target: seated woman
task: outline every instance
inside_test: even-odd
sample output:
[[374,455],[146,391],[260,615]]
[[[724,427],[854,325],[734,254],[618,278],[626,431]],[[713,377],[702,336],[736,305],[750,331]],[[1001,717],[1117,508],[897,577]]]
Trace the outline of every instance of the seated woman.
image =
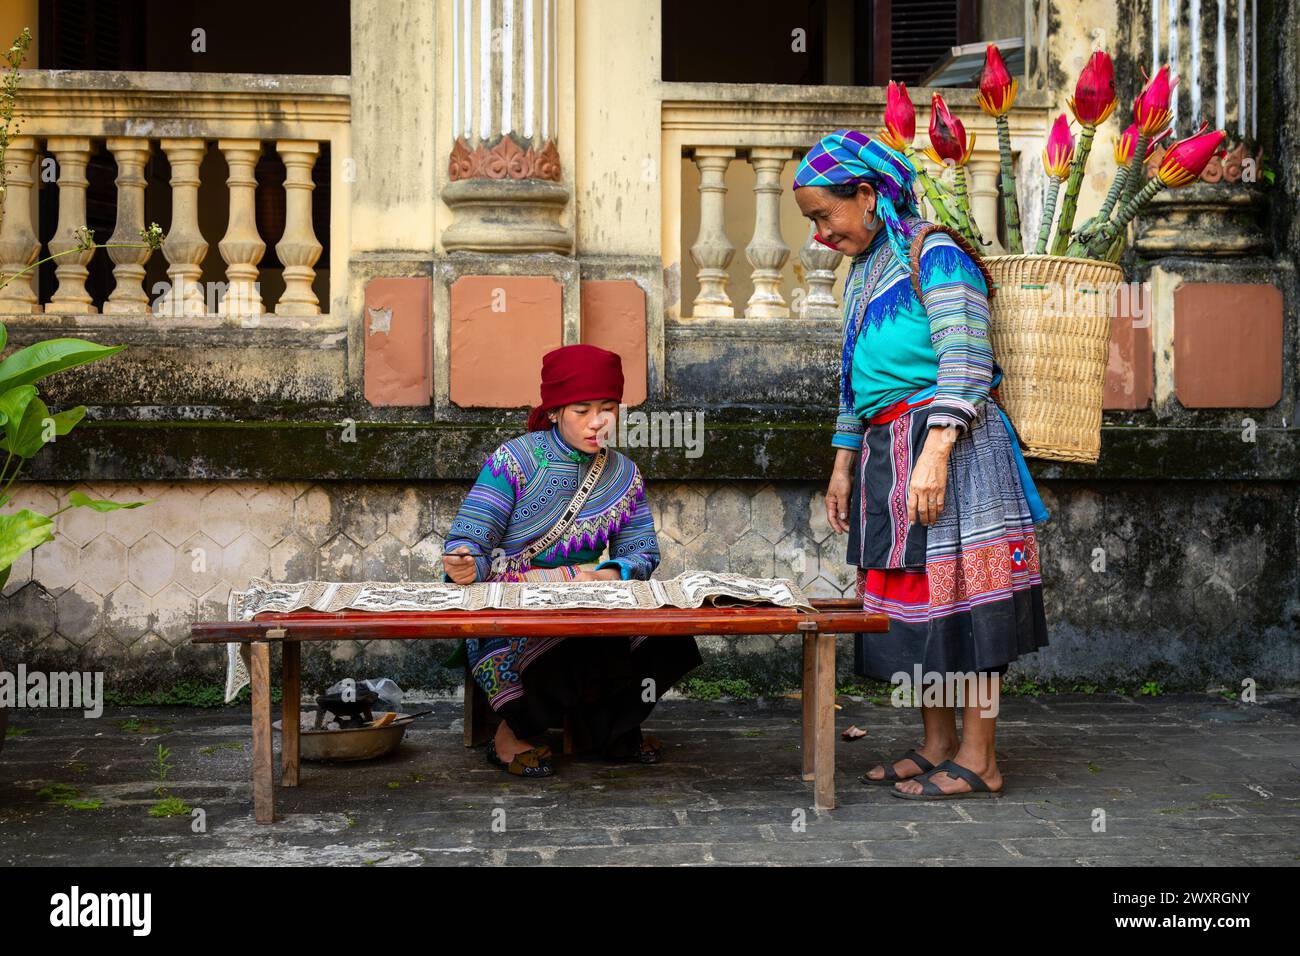
[[[648,579],[661,560],[653,520],[639,469],[629,458],[601,443],[614,430],[624,385],[619,355],[590,345],[571,345],[548,352],[543,359],[540,405],[531,410],[526,433],[502,443],[489,457],[452,524],[444,548],[444,569],[453,582],[543,580],[575,581]],[[569,715],[575,735],[607,759],[657,762],[662,747],[655,738],[642,736],[641,726],[661,694],[702,661],[693,637],[571,638],[563,637],[494,638],[465,641],[469,670],[501,720],[487,753],[490,762],[518,776],[550,776],[549,748],[531,741]],[[609,558],[584,569],[598,560],[608,545]]]

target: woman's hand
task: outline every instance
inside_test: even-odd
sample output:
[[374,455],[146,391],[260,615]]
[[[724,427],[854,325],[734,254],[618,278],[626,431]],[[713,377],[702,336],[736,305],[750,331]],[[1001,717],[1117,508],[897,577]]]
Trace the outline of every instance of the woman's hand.
[[919,519],[923,525],[930,526],[936,522],[943,510],[948,472],[948,462],[952,446],[956,439],[957,426],[937,427],[929,428],[924,447],[911,473],[908,490],[908,518],[909,524]]
[[852,482],[851,471],[855,453],[845,449],[837,450],[835,464],[825,497],[825,504],[828,523],[836,533],[846,533],[849,529],[847,518],[851,499]]
[[599,570],[589,570],[583,569],[578,571],[573,579],[579,581],[621,580],[621,574],[618,568],[604,568]]
[[465,585],[473,583],[477,578],[477,569],[474,557],[467,546],[463,545],[450,553],[444,553],[443,558],[444,569],[454,583]]

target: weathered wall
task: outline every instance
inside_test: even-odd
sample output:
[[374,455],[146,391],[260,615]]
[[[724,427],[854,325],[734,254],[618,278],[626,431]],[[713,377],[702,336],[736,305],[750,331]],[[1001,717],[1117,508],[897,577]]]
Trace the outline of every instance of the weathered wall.
[[[21,504],[50,511],[73,488],[119,500],[155,499],[146,507],[104,515],[77,508],[58,517],[58,537],[15,566],[0,606],[0,658],[37,667],[105,668],[115,688],[160,689],[188,677],[219,679],[224,663],[222,648],[187,645],[192,620],[225,620],[228,594],[255,576],[284,580],[427,580],[440,578],[441,543],[464,493],[465,483],[230,482],[55,484],[24,489]],[[1041,526],[1040,549],[1051,647],[1016,664],[1015,673],[1037,679],[1127,685],[1150,678],[1171,686],[1237,685],[1247,676],[1268,687],[1300,681],[1300,585],[1295,484],[1275,482],[1043,482],[1039,486],[1053,519]],[[853,596],[853,577],[845,560],[845,540],[825,524],[821,482],[657,482],[648,489],[663,556],[660,577],[695,568],[794,578],[813,596]],[[447,644],[352,641],[308,649],[308,690],[340,676],[392,676],[405,686],[450,687],[460,680],[438,664],[452,649]],[[705,638],[706,674],[742,678],[766,688],[797,684],[798,638],[787,637]],[[851,641],[841,641],[841,677],[851,676]]]

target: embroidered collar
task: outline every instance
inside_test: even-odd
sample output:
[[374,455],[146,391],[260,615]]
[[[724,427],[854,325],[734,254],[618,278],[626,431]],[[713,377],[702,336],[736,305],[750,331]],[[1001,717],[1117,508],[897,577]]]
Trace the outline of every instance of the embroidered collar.
[[[590,460],[594,457],[593,453],[584,452],[571,446],[561,435],[557,424],[543,434],[557,455],[574,462],[579,463]],[[539,454],[539,463],[543,460]]]

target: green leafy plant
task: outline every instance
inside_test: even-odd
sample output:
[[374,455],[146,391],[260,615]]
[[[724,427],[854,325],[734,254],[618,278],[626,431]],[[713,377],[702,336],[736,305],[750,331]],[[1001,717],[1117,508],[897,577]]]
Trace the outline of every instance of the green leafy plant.
[[[47,444],[67,433],[84,418],[86,408],[81,405],[53,414],[39,396],[36,383],[56,373],[106,358],[123,350],[126,346],[110,346],[75,338],[58,338],[35,343],[17,350],[0,362],[0,450],[5,456],[0,472],[0,509],[13,499],[10,491],[24,464]],[[72,507],[88,507],[101,512],[142,506],[150,501],[122,503],[92,499],[78,491],[70,493],[67,504],[49,516],[27,509],[0,515],[0,588],[6,583],[14,561],[54,537],[53,518]],[[12,134],[20,68],[33,39],[26,27],[3,56],[9,68],[0,87],[0,225],[3,221],[4,200],[7,192],[6,153]],[[0,276],[0,289],[44,263],[65,255],[109,247],[160,248],[165,234],[155,222],[140,232],[141,243],[95,243],[92,229],[77,230],[77,246],[29,264],[17,273]],[[8,342],[8,330],[0,323],[0,353]]]
[[156,796],[162,796],[166,794],[165,782],[172,768],[169,759],[172,751],[159,743],[156,753],[152,772],[159,782],[154,792]]
[[183,802],[181,798],[174,796],[170,796],[160,800],[149,808],[148,814],[153,817],[167,817],[191,814],[191,808]]

